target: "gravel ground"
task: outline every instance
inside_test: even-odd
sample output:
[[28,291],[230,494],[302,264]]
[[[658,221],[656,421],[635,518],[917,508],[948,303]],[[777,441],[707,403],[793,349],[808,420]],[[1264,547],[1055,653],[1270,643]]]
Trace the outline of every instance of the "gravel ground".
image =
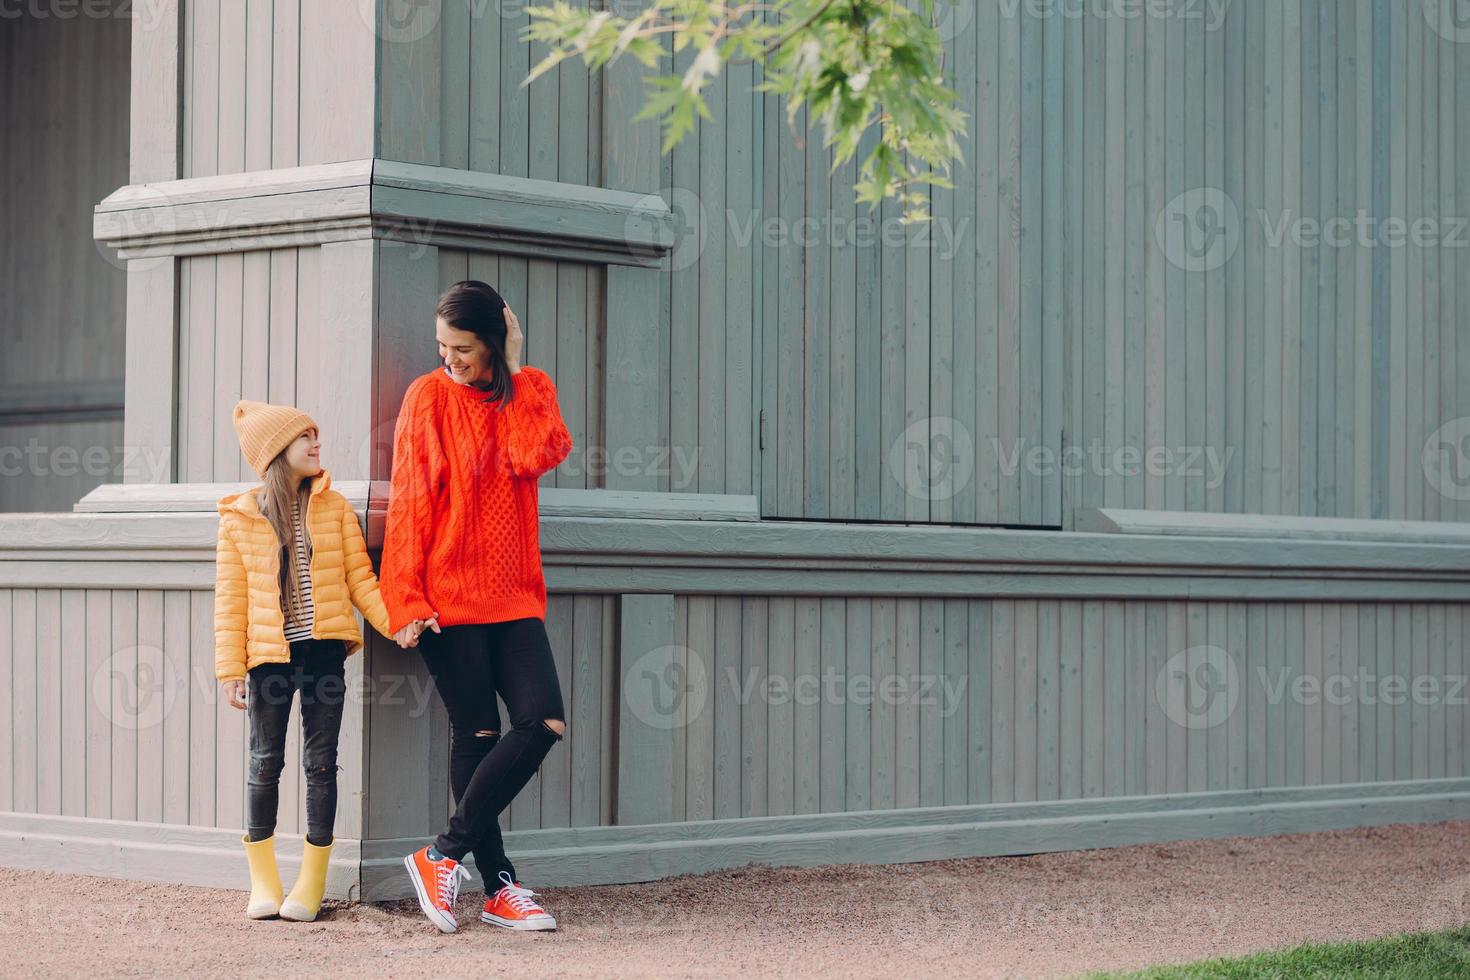
[[1462,924],[1470,912],[1470,821],[1262,838],[1238,838],[1017,857],[952,860],[921,864],[784,869],[750,868],[634,885],[546,889],[540,896],[562,926],[555,934],[516,934],[478,923],[479,892],[461,894],[459,934],[442,937],[411,903],[356,905],[328,902],[316,924],[246,920],[243,892],[0,869],[0,976],[379,976],[482,975],[579,977],[904,975],[931,971],[966,977],[1058,977],[1256,951],[1310,941],[1368,938]]

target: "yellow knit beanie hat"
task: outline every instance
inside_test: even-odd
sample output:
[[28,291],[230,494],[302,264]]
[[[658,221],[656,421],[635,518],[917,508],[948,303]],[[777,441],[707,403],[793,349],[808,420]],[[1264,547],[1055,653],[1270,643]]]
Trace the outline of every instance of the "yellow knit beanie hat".
[[273,459],[302,433],[317,426],[310,416],[295,407],[274,405],[241,399],[234,408],[233,421],[245,458],[262,478]]

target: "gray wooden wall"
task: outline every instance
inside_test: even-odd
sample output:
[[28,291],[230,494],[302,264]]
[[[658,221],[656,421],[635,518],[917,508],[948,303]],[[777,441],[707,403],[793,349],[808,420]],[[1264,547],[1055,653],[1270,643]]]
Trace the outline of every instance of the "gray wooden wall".
[[372,157],[370,132],[374,95],[356,82],[365,74],[371,77],[374,53],[372,25],[354,5],[317,4],[295,0],[186,0],[182,4],[182,48],[181,177],[197,177]]
[[[246,716],[223,701],[214,678],[213,592],[175,589],[0,588],[0,678],[0,810],[229,829],[245,826],[248,731]],[[611,733],[616,731],[613,676],[614,601],[596,596],[555,596],[547,616],[571,732],[502,820],[507,829],[604,825],[611,822]],[[412,801],[421,811],[415,832],[443,822],[449,812],[447,719],[415,656],[376,640],[371,681],[363,681],[361,656],[348,660],[349,707],[340,747],[338,836],[363,837],[362,703],[371,699],[431,721],[414,727],[429,736],[442,799]],[[293,713],[288,732],[278,828],[285,833],[305,832],[305,806],[299,714]]]
[[[676,636],[709,681],[703,708],[676,730],[676,820],[1154,794],[1464,775],[1469,716],[1464,707],[1465,622],[1460,605],[1063,600],[1004,600],[686,596],[676,603]],[[1160,674],[1172,685],[1171,657],[1198,646],[1223,650],[1235,669],[1234,709],[1216,725],[1189,728],[1165,713],[1172,701],[1155,690]],[[1359,697],[1362,677],[1434,678],[1437,694],[1414,697],[1373,680]],[[1350,688],[1294,697],[1288,684],[1303,676],[1353,678]],[[876,693],[885,678],[893,678],[890,696]],[[784,684],[800,676],[810,680],[788,690]],[[872,679],[871,694],[853,679]]]
[[[668,722],[674,736],[673,820],[692,820],[1437,778],[1470,775],[1470,719],[1464,686],[1470,622],[1459,603],[1231,602],[683,595],[675,598],[675,640],[693,689]],[[147,589],[14,589],[0,594],[0,742],[0,810],[234,828],[244,822],[246,724],[214,693],[209,592]],[[568,711],[568,734],[502,820],[508,829],[600,826],[613,823],[620,662],[635,662],[641,650],[618,650],[616,597],[553,595],[547,617]],[[398,756],[447,760],[447,721],[411,656],[377,642],[367,695],[402,712],[428,711],[429,723],[414,727],[424,744],[398,745]],[[1167,708],[1180,653],[1200,646],[1222,650],[1233,672],[1233,709],[1214,725],[1187,727]],[[344,726],[340,835],[369,837],[356,801],[362,780],[360,724]],[[294,833],[304,826],[299,724],[293,719],[282,791],[281,830]],[[442,798],[405,799],[408,825],[419,834],[442,822],[451,804],[441,779]],[[88,684],[74,684],[53,668],[67,651],[85,651]],[[1301,676],[1353,678],[1351,686],[1291,692]],[[362,659],[354,657],[349,680],[360,684]]]
[[[683,228],[661,286],[659,431],[673,459],[693,461],[691,486],[672,465],[659,482],[664,489],[761,493],[764,514],[787,517],[1071,525],[1076,510],[1093,506],[1459,520],[1465,502],[1438,492],[1420,457],[1432,433],[1468,413],[1458,400],[1470,377],[1465,315],[1455,292],[1470,253],[1463,208],[1470,127],[1457,125],[1457,102],[1470,100],[1470,57],[1434,30],[1416,5],[1361,0],[1285,4],[1239,0],[1218,23],[1204,4],[1154,5],[1169,17],[1031,16],[1032,4],[977,4],[946,19],[947,58],[970,123],[954,191],[935,192],[933,225],[902,227],[891,205],[871,215],[851,203],[852,164],[829,177],[830,152],[787,131],[779,104],[749,93],[759,70],[738,66],[714,84],[715,118],[662,162],[662,183]],[[382,156],[585,183],[599,179],[598,88],[579,66],[566,66],[523,90],[511,84],[529,60],[516,17],[476,19],[451,2],[436,28],[416,41],[383,44],[401,83],[384,90],[378,137]],[[1313,224],[1364,213],[1379,221],[1343,244],[1314,241]],[[1196,259],[1167,236],[1187,222],[1202,245],[1214,221],[1228,232],[1215,251]],[[958,469],[933,487],[913,470],[922,456],[959,457]],[[526,296],[534,319],[553,293],[549,266]],[[582,295],[558,279],[557,318]],[[1428,243],[1405,243],[1402,228],[1427,221]],[[516,264],[505,273],[509,292],[521,289]],[[1059,453],[1027,465],[1026,451]],[[578,381],[558,362],[563,389]]]
[[91,205],[127,181],[129,20],[118,16],[62,17],[6,16],[0,19],[0,173],[0,380],[0,512],[64,509],[103,482],[121,482],[125,281],[123,267],[91,241]]
[[[898,244],[828,245],[823,218],[856,235],[875,233],[850,201],[851,165],[827,178],[828,151],[787,131],[777,103],[748,93],[759,71],[737,66],[711,93],[720,115],[663,162],[663,182],[685,234],[661,286],[659,452],[675,460],[657,477],[667,489],[760,493],[770,516],[1070,525],[1075,509],[1105,504],[1216,511],[1459,519],[1464,502],[1439,494],[1419,460],[1427,438],[1466,412],[1458,400],[1470,368],[1456,283],[1466,274],[1461,157],[1470,153],[1456,110],[1470,75],[1461,46],[1437,34],[1416,6],[1369,0],[1276,4],[1240,0],[1215,24],[1206,5],[1177,3],[1168,17],[1031,16],[1029,4],[982,4],[946,19],[949,63],[971,123],[955,191],[936,192],[933,227],[897,228],[891,207],[876,214]],[[525,11],[485,12],[467,1],[445,3],[427,32],[377,38],[361,18],[282,0],[236,4],[184,3],[182,176],[197,176],[373,156],[595,185],[603,174],[600,78],[568,64],[523,90],[515,83],[540,53],[518,39]],[[86,113],[62,113],[54,155],[92,173],[93,200],[118,184],[126,129],[116,69],[126,61],[125,19],[17,19],[4,26],[15,83],[66,92],[25,60],[94,65]],[[531,359],[554,368],[592,447],[605,393],[597,267],[493,257],[483,269],[529,314]],[[69,286],[21,269],[10,291],[8,381],[115,382],[117,331],[65,357],[45,324],[121,320],[121,274],[87,246]],[[223,327],[241,318],[241,357],[219,367],[259,373],[266,346],[244,339],[301,300],[299,254],[281,252],[187,259],[180,279],[196,329]],[[1282,218],[1352,217],[1359,211],[1408,224],[1427,217],[1437,245],[1272,244]],[[1199,272],[1171,259],[1156,230],[1211,216],[1228,199],[1240,235],[1220,265]],[[1074,475],[1008,462],[1017,449],[1094,446],[1139,453],[1160,446],[1174,454],[1161,470],[1129,476],[1114,461],[1084,463]],[[237,462],[199,436],[219,421],[200,396],[179,473],[229,478]],[[348,57],[381,64],[397,82],[375,97],[345,90],[354,73],[300,53],[329,39]],[[27,220],[63,168],[12,166],[10,221]],[[931,491],[904,469],[952,447],[975,464]],[[47,44],[105,45],[86,57],[46,58]],[[595,486],[587,466],[571,461],[556,481]],[[6,111],[25,114],[48,100],[16,98]],[[51,306],[104,303],[101,317]],[[269,381],[267,397],[309,397]],[[2,127],[11,140],[32,129],[21,119]],[[85,130],[93,152],[67,152]]]
[[[333,431],[332,360],[341,356],[335,336],[322,337],[316,329],[297,330],[300,323],[317,324],[331,296],[322,296],[319,246],[187,257],[180,260],[179,478],[181,482],[229,482],[254,478],[240,452],[230,413],[239,398],[301,405],[323,425],[324,458],[338,478],[368,476],[365,467],[377,465],[373,475],[386,479],[390,471],[392,424],[406,381],[437,366],[433,312],[436,291],[469,276],[493,282],[528,324],[526,360],[550,371],[559,383],[559,404],[577,447],[568,459],[542,482],[542,486],[601,487],[608,463],[587,449],[601,444],[603,397],[602,267],[431,247],[406,247],[402,261],[429,268],[422,292],[413,292],[408,321],[391,325],[402,340],[403,356],[381,369],[381,384],[393,385],[383,419],[370,433],[378,457],[365,448],[362,433]],[[404,288],[386,263],[379,288],[389,292]]]
[[[764,253],[765,407],[777,448],[766,456],[763,505],[773,515],[1064,524],[1089,506],[1457,520],[1467,511],[1427,483],[1420,450],[1439,425],[1466,415],[1470,375],[1466,308],[1455,291],[1470,269],[1470,234],[1464,225],[1470,132],[1460,120],[1470,96],[1470,53],[1430,28],[1419,4],[1363,0],[1236,1],[1218,26],[1201,3],[1155,4],[1173,17],[1027,16],[1028,4],[975,4],[948,47],[963,108],[972,116],[955,190],[935,193],[936,232],[927,248],[786,248]],[[748,134],[743,112],[733,112],[730,133],[681,151],[701,161],[681,186],[702,188],[711,149],[764,139],[756,193],[769,217],[849,215],[847,171],[825,178],[826,154],[814,139],[803,153],[782,132],[775,105],[767,105]],[[967,435],[976,461],[974,478],[917,502],[885,470],[888,450],[907,426],[925,421]],[[1361,212],[1407,225],[1426,218],[1444,244],[1376,246],[1272,243],[1283,216],[1320,222]],[[1087,463],[1075,475],[1002,466],[994,441],[1008,454],[1018,446],[1168,448],[1186,455],[1138,476]],[[1210,219],[1235,229],[1239,245],[1207,255],[1200,269],[1155,234],[1188,219],[1204,245]],[[1218,481],[1197,456],[1203,449],[1229,461]],[[1228,199],[1239,219],[1211,206]]]

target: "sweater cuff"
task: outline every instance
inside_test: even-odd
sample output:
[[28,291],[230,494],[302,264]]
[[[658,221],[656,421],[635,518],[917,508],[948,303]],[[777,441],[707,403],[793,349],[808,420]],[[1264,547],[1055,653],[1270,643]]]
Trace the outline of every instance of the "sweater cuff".
[[545,372],[531,365],[524,365],[517,374],[512,375],[512,382],[516,398],[529,394],[538,401],[544,400],[550,379]]
[[390,611],[389,620],[389,633],[390,637],[416,620],[425,620],[434,617],[434,610],[426,601],[421,603],[417,602],[409,602],[398,608]]

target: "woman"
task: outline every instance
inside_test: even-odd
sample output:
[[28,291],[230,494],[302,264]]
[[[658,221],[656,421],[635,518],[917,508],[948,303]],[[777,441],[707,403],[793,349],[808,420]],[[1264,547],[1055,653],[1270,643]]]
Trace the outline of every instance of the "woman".
[[[402,647],[418,645],[451,721],[450,781],[457,807],[447,827],[432,844],[403,859],[424,912],[443,933],[457,931],[453,910],[460,882],[470,876],[459,862],[471,852],[487,888],[482,921],[517,930],[554,929],[555,921],[520,883],[504,851],[498,819],[564,732],[565,712],[545,622],[546,593],[539,552],[537,479],[568,456],[573,443],[558,410],[553,382],[542,370],[520,364],[524,338],[517,318],[491,286],[474,280],[456,283],[439,298],[435,327],[442,367],[413,381],[406,392],[396,427],[392,482],[380,583],[393,634]],[[502,734],[496,701],[497,690],[508,708],[510,728]]]

